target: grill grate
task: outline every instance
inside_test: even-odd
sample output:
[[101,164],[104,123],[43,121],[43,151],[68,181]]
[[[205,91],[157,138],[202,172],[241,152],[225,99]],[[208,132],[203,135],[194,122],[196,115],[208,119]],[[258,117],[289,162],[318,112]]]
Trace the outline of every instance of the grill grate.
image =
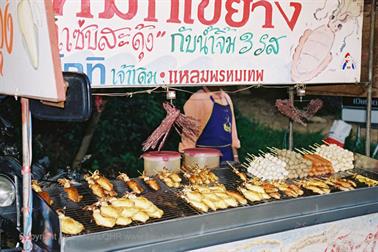
[[[78,203],[73,202],[68,199],[64,191],[62,186],[53,183],[47,190],[54,201],[53,210],[64,209],[65,215],[71,217],[80,222],[85,226],[85,231],[81,234],[86,234],[136,226],[178,218],[195,215],[200,213],[187,204],[182,199],[177,197],[175,193],[164,185],[162,182],[158,181],[160,185],[161,189],[156,192],[147,187],[143,181],[136,179],[143,188],[145,192],[141,194],[151,201],[158,207],[164,211],[164,215],[159,219],[150,218],[146,223],[133,222],[127,226],[114,226],[113,228],[109,228],[98,226],[93,220],[91,211],[86,211],[82,209],[86,206],[98,202],[96,197],[94,196],[86,183],[80,186],[76,186],[78,190],[83,197],[82,201]],[[120,197],[129,191],[124,182],[116,180],[112,182],[116,191]]]
[[[50,185],[47,190],[54,201],[53,210],[64,209],[65,214],[82,223],[85,227],[85,231],[81,235],[125,228],[174,219],[201,214],[205,214],[192,207],[179,197],[181,189],[169,188],[161,181],[157,179],[161,189],[156,192],[149,188],[139,177],[136,181],[143,187],[144,191],[142,195],[151,201],[158,207],[164,211],[164,216],[160,219],[150,219],[145,223],[132,222],[128,227],[120,226],[115,226],[112,228],[108,228],[97,226],[93,219],[90,211],[81,210],[86,206],[97,202],[97,198],[94,196],[86,183],[76,186],[83,198],[80,203],[74,203],[67,198],[62,186],[55,184]],[[236,191],[238,186],[242,184],[242,180],[230,169],[225,167],[214,170],[214,172],[219,178],[219,182],[225,186],[227,190]],[[120,197],[129,191],[125,183],[121,181],[116,180],[112,182],[117,193]],[[378,179],[378,175],[355,168],[354,172],[374,179]],[[367,186],[351,178],[352,176],[344,172],[337,175],[351,180],[356,182],[358,188]],[[262,204],[267,202],[274,201],[274,199],[270,199],[248,204],[253,205]],[[305,194],[301,197],[313,195],[312,191],[304,190]],[[290,198],[281,193],[281,200]],[[183,184],[188,185],[187,179],[183,177]],[[339,191],[337,188],[331,188],[332,192]],[[226,211],[226,210],[217,210],[217,212]]]

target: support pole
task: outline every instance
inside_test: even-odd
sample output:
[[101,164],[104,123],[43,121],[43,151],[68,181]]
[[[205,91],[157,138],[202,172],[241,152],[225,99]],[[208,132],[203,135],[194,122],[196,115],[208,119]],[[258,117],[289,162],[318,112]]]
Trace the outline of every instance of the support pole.
[[375,22],[376,16],[375,14],[376,0],[372,0],[371,7],[371,12],[370,19],[371,17],[370,30],[370,34],[369,57],[369,81],[367,93],[367,105],[366,136],[365,150],[365,154],[370,157],[371,153],[370,147],[371,143],[371,132],[372,110],[372,90],[374,82],[374,66],[375,32]]
[[[289,131],[288,148],[289,150],[293,150],[294,146],[293,142],[294,140],[293,131],[293,120],[291,119],[289,119]],[[289,88],[288,93],[289,91],[289,99],[291,104],[294,104],[294,88]]]
[[32,235],[31,231],[32,227],[32,211],[33,207],[32,202],[31,177],[31,164],[32,154],[31,137],[32,139],[31,115],[29,107],[29,100],[25,98],[21,98],[22,122],[22,142],[23,158],[22,162],[23,188],[23,206],[22,210],[23,216],[23,232],[21,238],[23,245],[23,251],[32,251]]

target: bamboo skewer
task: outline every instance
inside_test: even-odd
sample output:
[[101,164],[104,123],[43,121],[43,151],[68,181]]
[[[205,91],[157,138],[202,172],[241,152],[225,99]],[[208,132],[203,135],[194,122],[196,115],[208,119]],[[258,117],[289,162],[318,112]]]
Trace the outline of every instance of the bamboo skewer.
[[313,146],[310,146],[308,147],[315,151],[317,150],[317,148]]
[[312,154],[314,153],[304,148],[301,149],[307,154]]
[[248,153],[247,154],[247,155],[254,159],[256,158],[256,156],[252,154]]
[[268,150],[275,154],[277,154],[277,152],[278,152],[276,148],[267,147]]
[[228,167],[232,167],[231,168],[234,172],[238,170],[228,161],[225,162],[230,166]]
[[324,140],[321,141],[325,144],[328,145],[330,144]]
[[305,153],[301,150],[297,148],[295,148],[295,151],[299,152],[300,154],[305,155],[307,153]]
[[260,149],[259,152],[264,155],[268,154]]
[[240,165],[246,169],[250,168],[249,167],[249,166],[243,163]]

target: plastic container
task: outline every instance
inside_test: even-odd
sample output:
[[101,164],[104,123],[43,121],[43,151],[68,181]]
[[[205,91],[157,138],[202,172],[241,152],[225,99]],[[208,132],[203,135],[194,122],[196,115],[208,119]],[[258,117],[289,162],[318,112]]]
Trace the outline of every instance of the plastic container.
[[193,148],[189,149],[185,149],[184,152],[184,166],[188,168],[198,165],[201,168],[206,168],[211,169],[219,167],[220,163],[220,156],[222,155],[220,151],[216,149],[208,148]]
[[150,152],[144,153],[142,156],[144,160],[144,174],[147,176],[152,176],[163,170],[163,168],[165,168],[173,172],[178,172],[180,171],[181,161],[181,156],[179,152],[169,151],[152,151]]

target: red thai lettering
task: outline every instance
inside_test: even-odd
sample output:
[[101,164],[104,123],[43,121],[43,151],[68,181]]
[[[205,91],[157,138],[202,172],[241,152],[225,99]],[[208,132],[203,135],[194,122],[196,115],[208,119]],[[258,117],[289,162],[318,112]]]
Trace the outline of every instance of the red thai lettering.
[[294,7],[294,12],[290,20],[288,18],[286,14],[283,10],[280,3],[279,2],[275,2],[275,3],[279,10],[281,14],[290,28],[292,30],[293,30],[296,24],[302,9],[302,4],[300,3],[292,2],[290,3],[290,7]]
[[194,23],[194,19],[193,19],[191,14],[193,13],[191,13],[192,7],[192,0],[185,0],[184,17],[184,22],[188,24],[192,24]]
[[227,78],[227,82],[233,82],[233,77],[234,79],[233,74],[234,76],[234,71],[227,71],[227,76],[226,74]]
[[156,0],[148,0],[148,14],[147,18],[144,19],[144,21],[146,21],[157,22],[158,20],[156,18]]
[[[179,0],[171,0],[171,7],[170,18],[166,21],[169,23],[181,23],[181,21],[179,18]],[[188,24],[192,24],[194,23],[194,19],[192,17],[192,0],[185,0],[184,13],[184,23]]]
[[[90,0],[81,0],[81,10],[75,15],[78,17],[89,18],[93,18],[93,16],[91,13],[90,4]],[[63,8],[66,2],[66,0],[53,0],[53,8],[55,15],[62,16],[63,14]]]
[[[250,11],[249,9],[251,1],[252,0],[227,0],[226,3],[226,9],[227,13],[225,19],[226,22],[229,26],[234,27],[239,27],[243,26],[248,22],[249,18]],[[236,14],[238,14],[239,10],[234,8],[233,5],[236,3],[240,5],[243,5],[243,10],[242,19],[239,21],[235,21],[232,17]]]
[[235,81],[237,82],[241,82],[243,77],[242,76],[243,72],[242,71],[244,70],[235,70]]
[[185,84],[189,83],[189,70],[185,70],[183,71],[179,71],[179,79],[180,83]]
[[99,14],[99,18],[109,19],[113,17],[114,15],[115,14],[121,18],[125,20],[129,20],[133,18],[136,15],[138,7],[138,1],[136,0],[128,0],[128,11],[125,13],[121,12],[116,5],[115,0],[109,0],[105,1],[105,7],[103,12]]
[[207,83],[209,79],[209,70],[201,70],[201,76],[202,74],[201,81],[203,83]]
[[251,11],[253,12],[254,11],[256,7],[264,7],[265,9],[265,24],[261,27],[266,28],[274,28],[273,24],[272,23],[272,16],[273,10],[272,5],[269,1],[265,0],[261,0],[261,1],[254,3],[252,5]]
[[216,72],[218,72],[216,69],[215,71],[211,71],[210,76],[210,82],[218,82],[218,73]]
[[170,18],[166,21],[169,23],[181,23],[181,21],[179,19],[179,0],[171,0],[171,5]]
[[169,70],[169,82],[170,84],[174,84],[178,82],[177,77],[177,71],[173,70]]
[[78,17],[87,18],[93,18],[93,15],[91,14],[90,1],[91,0],[81,0],[81,11],[75,15]]
[[220,70],[219,73],[219,80],[220,82],[224,82],[225,80],[225,70]]
[[62,16],[63,14],[63,7],[66,1],[67,0],[53,0],[53,8],[55,15]]
[[[264,8],[264,22],[261,28],[274,28],[273,17],[282,16],[289,28],[294,30],[302,10],[302,2],[286,1],[287,6],[283,9],[284,1],[262,0],[199,0],[195,1],[191,0],[163,0],[168,1],[167,5],[161,6],[164,8],[169,8],[169,12],[166,23],[179,23],[192,24],[197,21],[203,25],[210,26],[218,24],[220,20],[224,16],[224,22],[230,27],[242,27],[246,25],[250,18],[251,14]],[[147,0],[143,2],[148,4],[146,13],[138,13],[138,0],[119,1],[113,0],[93,1],[95,0],[80,0],[80,8],[76,13],[76,17],[85,18],[92,18],[97,14],[99,18],[110,19],[116,16],[125,20],[132,20],[137,14],[143,17],[145,22],[158,22],[156,10],[156,0]],[[52,0],[54,12],[58,16],[62,16],[64,11],[64,7],[67,2],[66,0]],[[91,5],[96,3],[96,6],[103,4],[103,8],[102,12],[92,14]]]
[[198,8],[198,18],[201,23],[205,25],[212,25],[216,24],[219,20],[220,19],[222,6],[221,7],[222,1],[220,0],[215,0],[214,7],[214,12],[213,16],[211,20],[207,20],[205,17],[204,10],[209,4],[209,0],[202,0]]
[[264,79],[264,70],[263,69],[261,70],[256,70],[257,75],[256,80],[257,81],[263,81]]

